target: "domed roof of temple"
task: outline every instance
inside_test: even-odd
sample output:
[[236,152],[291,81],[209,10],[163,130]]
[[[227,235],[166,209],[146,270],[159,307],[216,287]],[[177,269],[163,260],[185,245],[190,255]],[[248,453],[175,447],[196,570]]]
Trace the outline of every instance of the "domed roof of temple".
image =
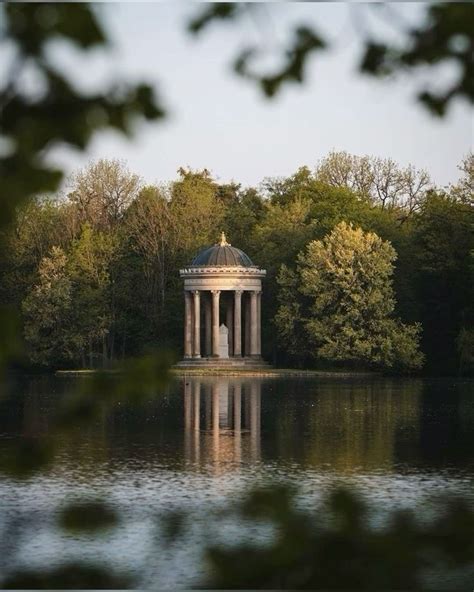
[[192,261],[191,266],[196,267],[220,266],[233,267],[255,267],[250,257],[241,250],[231,246],[226,240],[225,232],[222,232],[220,242],[209,248],[202,250]]

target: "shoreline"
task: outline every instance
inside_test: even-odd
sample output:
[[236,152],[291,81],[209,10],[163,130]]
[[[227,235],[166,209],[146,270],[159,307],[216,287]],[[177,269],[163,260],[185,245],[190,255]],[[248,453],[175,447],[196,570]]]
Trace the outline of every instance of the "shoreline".
[[[170,369],[170,374],[176,376],[221,376],[274,377],[295,377],[302,378],[306,377],[341,378],[365,378],[378,376],[382,376],[384,373],[373,371],[340,371],[318,370],[290,369],[280,369],[272,368],[268,369],[232,368],[177,368],[175,367]],[[76,370],[57,370],[53,375],[60,376],[89,376],[100,373],[120,374],[120,369],[101,370],[95,369],[78,369]]]

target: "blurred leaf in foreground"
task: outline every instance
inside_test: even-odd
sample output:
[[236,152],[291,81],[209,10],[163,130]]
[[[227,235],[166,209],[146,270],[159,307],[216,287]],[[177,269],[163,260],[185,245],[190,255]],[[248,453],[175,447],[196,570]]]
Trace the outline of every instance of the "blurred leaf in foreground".
[[[128,135],[132,133],[137,119],[156,120],[164,117],[164,111],[158,100],[152,87],[143,83],[129,84],[122,81],[88,94],[80,92],[70,76],[56,66],[49,50],[51,42],[65,42],[83,52],[100,47],[107,47],[108,39],[97,16],[96,8],[85,3],[4,3],[0,7],[2,46],[6,52],[5,74],[0,85],[0,108],[2,116],[0,137],[0,232],[14,220],[18,206],[39,194],[57,191],[63,172],[48,161],[48,156],[53,148],[66,147],[85,150],[97,131],[111,128]],[[3,334],[0,340],[0,374],[9,360],[18,356],[18,331],[12,326],[17,322],[17,311],[12,311],[0,303],[0,324]],[[24,82],[25,76],[32,73],[37,81],[36,93],[27,92]]]
[[19,442],[16,441],[8,442],[3,446],[0,455],[0,474],[4,474],[14,478],[28,478],[37,472],[45,468],[52,461],[54,449],[49,438],[31,438],[24,438]]
[[92,425],[113,410],[115,406],[120,404],[137,405],[161,395],[169,380],[169,368],[175,359],[170,352],[162,351],[127,361],[117,366],[115,371],[103,371],[86,376],[80,381],[77,390],[63,400],[51,423],[50,431],[35,438],[9,442],[0,451],[0,473],[19,478],[29,478],[37,471],[54,462],[57,441],[60,434],[64,446],[64,435],[73,438],[77,430]]
[[[410,511],[394,511],[384,515],[383,524],[371,525],[368,512],[379,508],[368,508],[358,496],[346,489],[334,490],[315,512],[299,509],[293,493],[284,487],[257,489],[240,506],[237,517],[257,521],[264,521],[275,527],[273,540],[263,545],[251,540],[242,544],[223,547],[212,544],[206,553],[212,575],[204,587],[241,589],[254,588],[277,589],[354,589],[375,590],[398,589],[430,589],[423,576],[431,569],[440,569],[447,574],[452,567],[466,569],[467,583],[474,570],[474,513],[467,504],[458,500],[450,500],[436,508],[437,518],[429,520],[427,516],[417,517]],[[453,579],[455,589],[460,582]]]
[[[415,23],[408,22],[393,3],[372,3],[367,6],[359,5],[351,13],[354,18],[356,34],[362,37],[362,56],[359,62],[359,72],[376,77],[381,77],[402,72],[414,76],[421,65],[426,71],[417,99],[434,115],[444,117],[449,106],[457,100],[463,99],[472,104],[474,100],[474,62],[473,58],[474,40],[473,31],[474,7],[470,2],[427,3],[422,18]],[[296,82],[303,83],[306,77],[305,67],[314,52],[329,48],[324,22],[322,18],[317,30],[313,24],[290,24],[287,32],[292,39],[289,46],[282,45],[275,50],[273,45],[270,53],[263,43],[238,50],[234,68],[238,74],[256,83],[267,97],[274,97],[289,83]],[[263,3],[213,3],[198,11],[189,22],[188,29],[192,34],[200,34],[213,23],[222,21],[235,22],[250,14],[261,23],[263,33],[267,32],[265,28],[271,20],[272,5]],[[265,51],[283,60],[285,65],[276,73],[271,73],[266,66],[258,72],[250,68]],[[434,90],[434,86],[439,82],[438,65],[447,63],[455,64],[459,74],[441,90]],[[381,26],[370,26],[374,15],[382,22],[390,21],[390,26],[399,33],[402,42],[380,41]]]
[[64,530],[76,533],[88,533],[108,530],[117,525],[119,520],[114,510],[101,500],[89,501],[84,500],[71,503],[62,510],[59,517],[59,524]]

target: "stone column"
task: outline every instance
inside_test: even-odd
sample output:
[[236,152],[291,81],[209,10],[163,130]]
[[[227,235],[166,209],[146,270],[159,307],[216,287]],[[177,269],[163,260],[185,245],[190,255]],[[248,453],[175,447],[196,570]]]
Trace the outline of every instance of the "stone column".
[[251,299],[250,302],[250,356],[258,356],[258,292],[253,290],[250,294]]
[[210,295],[207,291],[205,294],[204,301],[205,323],[205,355],[210,358],[212,354],[212,309]]
[[228,329],[228,345],[229,357],[233,357],[233,335],[234,331],[233,326],[233,302],[230,294],[226,303],[226,325]]
[[194,298],[194,348],[193,354],[195,358],[201,358],[200,345],[200,292],[197,290],[193,292]]
[[184,332],[184,358],[191,358],[193,353],[192,338],[192,297],[189,291],[184,291],[185,305]]
[[219,357],[219,308],[220,290],[212,290],[212,353],[213,357]]
[[249,293],[247,292],[244,299],[245,315],[244,323],[245,327],[244,332],[245,354],[246,357],[250,356],[250,304]]
[[233,353],[234,357],[240,357],[242,354],[242,347],[241,324],[241,303],[242,291],[237,289],[234,293],[234,346]]
[[257,305],[257,353],[260,357],[261,355],[261,303],[262,291],[258,292]]

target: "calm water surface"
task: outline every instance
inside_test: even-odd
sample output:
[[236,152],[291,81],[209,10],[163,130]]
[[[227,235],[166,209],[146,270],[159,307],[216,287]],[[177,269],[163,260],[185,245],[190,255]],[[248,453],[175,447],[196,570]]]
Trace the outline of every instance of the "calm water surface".
[[[265,533],[235,523],[225,511],[216,517],[216,512],[239,500],[250,486],[270,479],[294,482],[301,488],[300,504],[313,505],[330,485],[341,480],[354,486],[381,510],[425,506],[427,501],[443,493],[463,494],[474,503],[474,381],[462,380],[342,379],[290,379],[190,378],[176,380],[167,390],[139,407],[118,405],[88,428],[60,437],[58,457],[52,468],[27,480],[0,479],[0,576],[20,568],[52,567],[66,560],[77,559],[126,568],[141,586],[188,587],[197,584],[206,572],[202,559],[203,543],[239,540],[246,536],[265,538]],[[55,412],[83,379],[39,377],[17,381],[9,398],[0,401],[0,455],[14,440],[48,434]],[[56,526],[57,511],[68,502],[80,497],[103,497],[122,515],[117,529],[95,539],[63,533]],[[190,511],[185,538],[172,546],[163,543],[161,518],[167,511],[180,508]]]

